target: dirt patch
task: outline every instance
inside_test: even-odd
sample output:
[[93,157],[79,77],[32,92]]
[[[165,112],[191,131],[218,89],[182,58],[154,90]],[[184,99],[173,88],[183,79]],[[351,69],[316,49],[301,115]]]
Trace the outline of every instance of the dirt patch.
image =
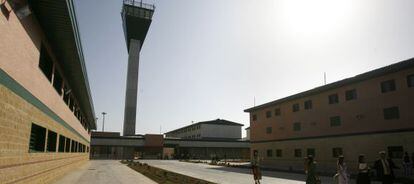
[[189,184],[216,184],[214,183],[184,175],[169,171],[155,167],[142,163],[130,161],[121,161],[121,163],[125,164],[129,167],[138,172],[142,174],[156,182],[160,184],[184,184],[182,183]]

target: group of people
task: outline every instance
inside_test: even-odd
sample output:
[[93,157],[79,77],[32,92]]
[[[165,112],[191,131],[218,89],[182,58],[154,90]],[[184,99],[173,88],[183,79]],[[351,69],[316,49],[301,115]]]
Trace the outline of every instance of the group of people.
[[[358,184],[370,184],[371,180],[370,173],[371,169],[376,171],[376,175],[378,180],[379,180],[384,184],[391,184],[395,181],[394,169],[398,168],[391,158],[387,158],[386,152],[382,150],[379,154],[379,159],[375,161],[374,165],[369,166],[364,155],[359,155],[357,169],[358,167],[358,174],[356,179]],[[309,155],[305,160],[306,184],[320,184],[321,181],[317,172],[316,167],[317,163],[312,155]],[[350,184],[350,175],[348,171],[348,167],[344,161],[344,156],[338,156],[337,165],[337,172],[334,176],[334,183],[341,184]],[[252,168],[255,184],[260,184],[261,177],[261,173],[259,167],[259,159],[257,150],[253,151]],[[413,153],[411,159],[406,151],[402,159],[402,164],[404,171],[404,176],[410,176],[414,167],[414,153]]]
[[[369,166],[364,155],[359,155],[357,169],[358,167],[358,174],[356,180],[357,184],[371,184],[370,170],[372,169],[376,171],[376,175],[378,180],[385,184],[391,184],[395,181],[394,169],[398,169],[398,168],[391,158],[387,158],[386,152],[382,150],[379,154],[379,159],[375,161],[372,167]],[[339,156],[337,162],[337,172],[334,176],[334,183],[341,184],[350,184],[350,175],[348,171],[348,167],[344,161],[344,156]],[[312,156],[307,156],[305,169],[307,172],[307,177],[306,184],[317,184],[321,182],[315,171],[316,163]],[[407,152],[405,152],[402,159],[403,163],[404,173],[405,176],[410,176],[412,171],[413,165],[411,161],[414,160],[414,153],[411,160]]]

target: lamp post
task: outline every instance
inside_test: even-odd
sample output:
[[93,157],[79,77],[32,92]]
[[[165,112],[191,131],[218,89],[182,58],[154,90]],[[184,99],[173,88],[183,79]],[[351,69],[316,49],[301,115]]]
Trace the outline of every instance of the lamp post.
[[104,131],[104,126],[105,116],[107,113],[106,112],[102,112],[103,119],[101,120],[103,120],[102,131],[103,133]]

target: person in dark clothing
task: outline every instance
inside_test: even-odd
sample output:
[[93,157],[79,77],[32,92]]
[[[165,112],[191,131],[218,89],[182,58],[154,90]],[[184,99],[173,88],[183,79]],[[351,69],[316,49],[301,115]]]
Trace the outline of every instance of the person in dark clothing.
[[374,165],[374,169],[376,169],[377,176],[383,184],[393,184],[393,182],[395,178],[393,169],[399,168],[394,165],[394,163],[391,159],[386,157],[386,155],[385,151],[382,151],[378,154],[380,154],[380,159],[376,160]]
[[402,163],[404,170],[404,176],[410,176],[411,174],[412,167],[411,165],[412,163],[408,154],[408,152],[405,152],[403,157],[402,159],[403,163]]
[[357,184],[370,184],[370,180],[369,173],[370,169],[367,163],[366,164],[365,156],[363,155],[359,155],[358,160],[358,169]]

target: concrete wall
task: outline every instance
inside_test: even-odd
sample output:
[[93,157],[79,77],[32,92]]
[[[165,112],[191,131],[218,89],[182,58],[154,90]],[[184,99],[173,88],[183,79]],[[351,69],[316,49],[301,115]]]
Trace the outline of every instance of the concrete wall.
[[241,137],[241,126],[234,126],[224,125],[206,124],[202,124],[201,127],[201,137],[204,138],[233,138],[240,139]]
[[[46,48],[52,51],[47,42],[41,29],[32,15],[20,21],[13,11],[11,11],[8,19],[0,12],[0,74],[0,167],[0,179],[1,183],[48,183],[54,180],[66,172],[75,168],[88,160],[88,153],[63,153],[51,152],[29,153],[29,141],[31,129],[31,124],[35,123],[55,132],[59,135],[63,135],[84,145],[89,146],[90,136],[70,110],[41,71],[38,66],[41,43],[45,43]],[[8,4],[5,0],[7,9],[12,10]],[[52,59],[56,58],[52,54]]]

